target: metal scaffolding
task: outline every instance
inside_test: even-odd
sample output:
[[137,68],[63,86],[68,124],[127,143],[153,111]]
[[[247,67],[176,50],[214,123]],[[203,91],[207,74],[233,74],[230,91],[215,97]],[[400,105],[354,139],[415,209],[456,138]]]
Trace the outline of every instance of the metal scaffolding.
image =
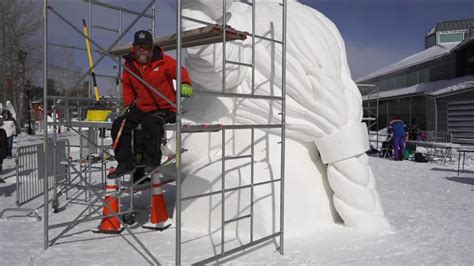
[[[212,97],[228,97],[238,99],[246,98],[281,102],[281,123],[237,125],[197,125],[182,124],[182,111],[181,86],[176,86],[177,103],[168,102],[176,108],[176,124],[165,124],[165,130],[175,132],[176,138],[176,185],[176,208],[175,263],[180,266],[182,251],[182,202],[198,198],[221,194],[221,249],[219,253],[196,263],[200,264],[209,263],[255,246],[267,241],[279,239],[279,253],[284,254],[284,207],[286,115],[286,56],[287,0],[277,3],[281,7],[282,25],[282,40],[277,40],[256,34],[256,0],[246,1],[252,8],[252,33],[242,32],[227,25],[226,1],[223,0],[223,24],[213,24],[182,15],[182,0],[177,0],[176,34],[155,38],[154,43],[161,46],[166,50],[176,49],[177,73],[176,84],[181,84],[182,48],[222,42],[223,54],[222,92],[195,91],[195,93]],[[52,136],[48,136],[48,126],[65,126],[80,134],[80,150],[87,148],[87,159],[83,162],[81,153],[78,163],[70,159],[69,166],[75,176],[74,180],[81,180],[74,184],[66,182],[66,192],[73,189],[79,191],[71,197],[76,198],[83,194],[87,207],[72,221],[53,224],[49,222],[49,203],[58,201],[58,196],[55,192],[51,201],[48,192],[44,193],[44,249],[48,248],[78,224],[98,220],[105,217],[98,211],[104,206],[112,211],[112,215],[118,219],[124,228],[148,256],[149,262],[160,264],[157,258],[129,227],[124,220],[125,215],[133,212],[133,191],[142,180],[161,169],[161,165],[136,182],[130,181],[128,189],[117,192],[116,196],[120,199],[126,193],[130,194],[131,209],[117,213],[113,211],[103,197],[108,193],[93,186],[92,175],[98,172],[102,174],[101,183],[105,183],[107,165],[102,156],[101,167],[94,167],[91,158],[93,148],[108,154],[111,147],[97,142],[96,137],[97,131],[110,128],[111,122],[94,122],[80,121],[82,109],[92,101],[88,99],[73,97],[61,97],[62,105],[53,107],[53,122],[48,122],[48,100],[58,101],[57,97],[48,96],[47,84],[48,76],[48,46],[55,46],[80,50],[84,49],[68,45],[48,43],[48,19],[49,13],[53,14],[79,34],[90,41],[101,55],[92,66],[97,66],[106,56],[119,65],[119,72],[126,71],[155,93],[166,100],[160,92],[125,66],[118,57],[130,48],[127,44],[122,45],[121,40],[141,18],[150,18],[152,22],[152,32],[155,37],[156,0],[151,0],[141,12],[132,10],[95,0],[82,0],[89,4],[89,27],[117,33],[118,37],[106,48],[101,47],[91,36],[85,36],[83,32],[60,13],[48,4],[48,0],[43,0],[44,51],[44,127],[43,136],[44,140],[43,151],[47,155],[49,145],[56,149],[57,133],[54,129]],[[221,190],[212,192],[183,197],[182,192],[183,179],[181,154],[184,150],[182,146],[182,134],[200,133],[202,132],[218,132],[222,133],[221,176]],[[282,95],[260,95],[255,93],[256,38],[281,45],[282,51],[282,85]],[[281,130],[281,153],[280,178],[268,181],[256,183],[254,177],[254,158],[255,130],[269,130],[276,129]],[[280,204],[279,231],[258,239],[254,239],[254,187],[280,183]],[[226,66],[230,64],[252,68],[252,90],[250,94],[234,93],[227,92],[226,83]],[[225,193],[248,188],[251,189],[250,214],[228,220],[225,219]],[[249,158],[251,169],[250,184],[231,188],[225,186],[226,161],[238,158]],[[226,130],[251,130],[251,153],[244,156],[225,155]],[[250,242],[229,250],[225,250],[225,225],[244,219],[250,219]],[[251,37],[252,43],[252,60],[251,64],[227,60],[226,55],[227,42],[232,41],[244,40]],[[93,25],[91,15],[94,5],[118,11],[119,17],[119,25],[117,29]],[[186,31],[182,30],[182,20],[192,21],[204,26],[200,28]],[[122,15],[124,14],[136,15],[134,20],[124,29],[122,29]],[[67,113],[66,117],[56,122],[56,108],[63,108]],[[66,228],[50,241],[50,229]],[[69,115],[71,108],[77,108],[79,120],[73,120]],[[78,83],[89,75],[91,66]],[[48,191],[48,180],[44,184],[44,191]],[[88,128],[86,137],[82,132],[82,128]],[[89,82],[89,96],[91,96],[91,82]],[[46,164],[44,170],[47,177],[48,170]],[[56,212],[59,204],[52,208]],[[111,102],[120,102],[119,98]],[[53,168],[54,175],[58,172]]]
[[[375,135],[376,137],[375,146],[378,150],[379,136],[378,120],[379,118],[379,89],[377,85],[373,84],[357,84],[358,87],[363,97],[367,97],[363,101],[363,108],[364,114],[363,121],[365,121],[369,130],[369,135]],[[374,127],[376,133],[372,132]],[[371,140],[368,141],[371,142]]]

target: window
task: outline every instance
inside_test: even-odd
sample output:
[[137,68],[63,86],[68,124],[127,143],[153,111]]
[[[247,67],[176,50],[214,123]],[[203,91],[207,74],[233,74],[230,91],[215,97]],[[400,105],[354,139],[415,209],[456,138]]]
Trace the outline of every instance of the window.
[[417,84],[418,84],[418,71],[413,71],[415,72],[411,72],[407,74],[407,86],[411,86]]
[[390,78],[387,82],[388,89],[394,89],[395,87],[395,78]]
[[430,80],[430,73],[429,68],[421,70],[419,72],[419,83],[423,83],[431,81]]
[[464,40],[464,33],[460,32],[461,33],[445,33],[439,34],[439,42],[440,44],[444,43],[459,42],[460,42]]
[[405,75],[399,75],[401,76],[397,76],[395,80],[395,88],[401,88],[406,87],[407,83],[407,76]]
[[383,91],[384,90],[389,90],[394,89],[394,78],[389,78],[391,79],[384,79],[382,82]]
[[383,91],[388,90],[388,83],[387,79],[383,79],[385,80],[380,81],[380,90]]

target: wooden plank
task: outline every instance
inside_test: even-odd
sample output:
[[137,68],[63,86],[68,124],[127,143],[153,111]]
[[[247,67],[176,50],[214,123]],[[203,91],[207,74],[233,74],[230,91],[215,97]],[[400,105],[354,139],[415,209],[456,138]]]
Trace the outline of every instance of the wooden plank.
[[[182,47],[186,48],[210,44],[218,43],[222,42],[223,33],[224,31],[222,25],[217,25],[213,26],[207,26],[184,31],[182,34]],[[162,36],[154,39],[154,45],[158,45],[165,51],[176,50],[176,34],[172,34],[170,35]],[[226,31],[226,37],[227,41],[245,40],[250,33],[235,30],[235,29],[228,27]],[[110,53],[114,55],[119,56],[127,54],[132,47],[131,43],[119,45],[113,48]]]

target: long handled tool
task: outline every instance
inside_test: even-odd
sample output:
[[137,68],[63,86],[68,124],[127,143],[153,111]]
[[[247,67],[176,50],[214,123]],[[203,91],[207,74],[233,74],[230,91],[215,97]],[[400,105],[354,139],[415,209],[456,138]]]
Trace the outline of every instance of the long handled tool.
[[85,19],[83,19],[83,31],[86,38],[85,37],[87,51],[90,69],[94,87],[95,95],[96,102],[99,102],[100,98],[99,99],[99,94],[94,67],[92,55],[91,46],[90,42],[88,38],[89,38],[88,30]]
[[113,147],[114,151],[115,151],[117,147],[121,136],[126,122],[126,118],[124,118],[121,123],[117,136],[113,144]]
[[124,109],[121,114],[120,117],[124,118],[123,119],[120,125],[119,130],[112,146],[115,151],[117,147],[121,136],[126,122],[127,117],[126,114],[131,111],[130,110],[133,106],[133,104]]
[[85,19],[83,19],[83,30],[85,38],[89,64],[91,74],[94,88],[95,99],[96,101],[95,106],[91,109],[87,111],[87,120],[92,121],[106,121],[108,117],[111,112],[112,111],[108,108],[103,107],[100,101],[99,92],[94,69],[94,64],[93,62],[91,46],[89,38],[89,34]]

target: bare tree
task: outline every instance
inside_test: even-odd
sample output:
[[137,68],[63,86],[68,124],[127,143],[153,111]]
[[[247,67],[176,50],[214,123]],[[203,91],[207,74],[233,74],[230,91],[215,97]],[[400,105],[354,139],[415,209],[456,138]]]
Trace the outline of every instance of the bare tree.
[[[1,96],[5,103],[7,99],[11,99],[18,114],[17,118],[22,125],[26,111],[26,101],[25,103],[26,88],[25,84],[27,79],[33,77],[37,72],[41,70],[37,65],[41,65],[41,45],[39,33],[41,26],[41,9],[38,1],[28,0],[0,0],[0,42],[1,47],[0,68],[0,79],[2,90]],[[13,90],[7,92],[6,85],[6,80],[11,80],[13,83]],[[26,52],[26,59],[23,64],[19,55],[20,51]]]
[[84,69],[78,65],[75,59],[74,51],[70,49],[62,48],[54,48],[58,50],[54,59],[49,62],[50,71],[50,78],[54,79],[57,87],[59,91],[64,95],[75,96],[79,96],[81,93],[83,87],[79,80],[84,72]]

